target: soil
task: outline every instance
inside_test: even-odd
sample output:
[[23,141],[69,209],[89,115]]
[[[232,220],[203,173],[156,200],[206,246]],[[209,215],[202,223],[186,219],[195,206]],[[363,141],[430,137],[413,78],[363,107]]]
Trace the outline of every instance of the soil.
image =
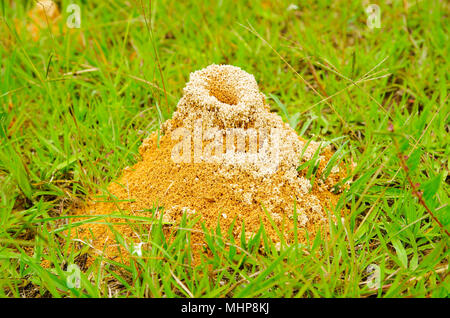
[[[91,198],[84,207],[75,211],[77,215],[120,215],[162,218],[166,225],[167,234],[176,229],[184,213],[189,218],[199,218],[193,227],[191,242],[194,258],[208,250],[203,232],[202,223],[209,229],[216,229],[218,222],[223,234],[234,224],[232,234],[236,242],[240,242],[243,223],[247,240],[258,232],[262,223],[269,238],[279,247],[281,239],[273,227],[272,222],[282,231],[283,239],[292,243],[295,223],[299,228],[299,242],[306,242],[305,232],[312,240],[320,228],[326,231],[328,220],[326,209],[330,210],[337,202],[339,195],[333,192],[334,185],[345,176],[343,166],[335,166],[324,181],[320,176],[333,153],[330,147],[319,148],[321,143],[304,140],[276,114],[271,112],[263,94],[259,90],[254,77],[237,67],[226,65],[211,65],[206,68],[191,74],[173,117],[162,125],[162,130],[151,134],[141,145],[139,151],[142,159],[132,167],[125,168],[120,178],[109,185],[106,199]],[[76,228],[75,237],[92,247],[92,255],[101,254],[109,258],[118,259],[118,255],[129,255],[130,249],[125,250],[119,246],[111,229],[101,222],[109,221],[114,223],[113,228],[125,238],[129,247],[149,240],[138,236],[136,229],[140,223],[124,224],[123,218],[111,217],[96,223],[85,224]],[[308,168],[297,171],[302,164],[315,159],[318,167],[313,187],[305,175]],[[294,223],[294,209],[298,219]]]

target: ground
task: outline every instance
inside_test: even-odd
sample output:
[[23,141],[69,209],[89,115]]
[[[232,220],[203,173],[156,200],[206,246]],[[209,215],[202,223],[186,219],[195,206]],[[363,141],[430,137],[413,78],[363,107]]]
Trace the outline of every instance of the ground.
[[[57,1],[61,15],[41,18],[33,9],[35,1],[1,1],[0,48],[0,292],[1,297],[368,297],[447,297],[450,293],[450,279],[448,274],[450,217],[449,204],[449,105],[448,101],[450,60],[448,27],[449,7],[447,1],[301,1],[221,1],[217,2],[157,1],[147,1]],[[164,238],[161,222],[153,226],[153,249],[125,264],[98,257],[91,266],[86,267],[86,249],[75,250],[76,242],[66,239],[71,212],[92,194],[105,189],[124,169],[138,161],[140,143],[171,116],[190,73],[213,63],[236,65],[254,75],[272,110],[279,113],[304,139],[328,140],[352,172],[349,186],[329,216],[348,210],[341,222],[329,222],[329,237],[316,236],[313,242],[266,249],[263,254],[250,242],[225,251],[220,236],[208,235],[210,257],[196,267],[184,262],[189,231],[179,231],[176,238]],[[81,28],[73,28],[73,11],[65,11],[72,2],[80,6]],[[366,11],[369,4],[379,4],[380,29]]]

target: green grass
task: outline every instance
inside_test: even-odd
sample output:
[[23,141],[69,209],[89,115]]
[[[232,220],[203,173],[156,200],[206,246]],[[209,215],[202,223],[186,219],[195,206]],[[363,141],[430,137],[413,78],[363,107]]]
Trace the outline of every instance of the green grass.
[[[82,28],[64,36],[45,31],[37,43],[24,30],[27,12],[33,5],[33,1],[9,1],[1,0],[0,75],[0,297],[7,297],[320,297],[448,297],[450,293],[448,235],[444,232],[450,230],[449,191],[449,80],[450,58],[448,25],[449,5],[442,1],[404,1],[378,2],[381,9],[381,29],[369,29],[366,24],[367,16],[361,1],[302,1],[297,10],[286,10],[292,2],[222,1],[200,4],[178,1],[153,1],[151,12],[145,0],[145,19],[140,1],[81,1]],[[104,189],[123,169],[139,160],[138,147],[142,139],[158,128],[160,122],[170,118],[190,73],[213,63],[234,64],[254,75],[272,107],[305,138],[331,142],[339,151],[339,157],[347,166],[356,165],[350,178],[353,182],[330,215],[347,208],[350,213],[339,223],[330,222],[330,240],[318,237],[308,245],[291,244],[277,251],[261,230],[254,239],[225,246],[228,234],[211,229],[205,234],[213,256],[197,266],[188,263],[190,230],[180,230],[174,240],[163,236],[161,223],[154,223],[151,241],[144,242],[151,248],[127,266],[98,257],[92,267],[83,268],[85,248],[73,252],[74,242],[66,239],[62,231],[72,208],[93,192]],[[81,288],[68,288],[67,279],[72,277],[71,264],[81,265]],[[370,265],[378,267],[380,288],[367,283]],[[266,254],[256,253],[259,238],[264,242]],[[71,1],[64,0],[60,5],[64,21],[67,16],[64,9]],[[314,163],[305,168],[314,178]],[[446,227],[439,226],[424,206]],[[408,165],[407,174],[401,163]],[[52,266],[42,267],[44,261]]]

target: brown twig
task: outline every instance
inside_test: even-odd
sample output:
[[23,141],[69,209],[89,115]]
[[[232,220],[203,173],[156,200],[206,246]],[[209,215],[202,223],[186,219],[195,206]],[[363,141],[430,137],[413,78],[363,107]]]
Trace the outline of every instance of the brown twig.
[[[408,157],[401,152],[397,141],[393,135],[392,136],[393,142],[398,151],[399,151],[397,155],[399,159],[401,167],[405,172],[407,180],[410,185],[412,189],[412,194],[417,197],[420,204],[424,207],[427,212],[435,221],[448,236],[450,236],[449,230],[448,232],[443,225],[427,205],[423,197],[423,192],[419,189],[420,185],[419,183],[414,183],[411,178],[409,174],[409,169],[405,161]],[[388,131],[394,132],[394,128],[392,123],[389,123]]]

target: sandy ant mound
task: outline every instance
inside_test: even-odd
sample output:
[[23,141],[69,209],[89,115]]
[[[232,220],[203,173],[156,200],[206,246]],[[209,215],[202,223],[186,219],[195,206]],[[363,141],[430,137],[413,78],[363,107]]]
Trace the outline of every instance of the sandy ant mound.
[[[211,229],[217,228],[218,221],[223,234],[231,228],[236,242],[240,242],[243,225],[248,239],[260,230],[262,224],[267,235],[275,243],[292,241],[295,224],[299,229],[299,242],[305,242],[305,230],[312,239],[318,230],[328,223],[327,210],[337,203],[338,194],[333,193],[333,186],[344,177],[342,166],[326,166],[333,154],[329,146],[321,148],[321,143],[304,140],[276,114],[271,112],[263,94],[259,90],[255,78],[238,67],[227,65],[212,65],[192,73],[171,120],[166,121],[162,126],[162,134],[154,133],[144,140],[139,150],[143,159],[131,167],[127,167],[119,179],[111,183],[108,189],[110,196],[108,202],[92,201],[76,213],[92,215],[120,215],[161,218],[175,229],[184,214],[189,218],[198,218],[191,237],[193,250],[202,251],[206,244],[200,223]],[[86,224],[76,229],[80,238],[99,252],[104,252],[107,257],[114,257],[120,249],[114,238],[113,230],[104,224]],[[129,240],[129,247],[144,241],[130,224],[125,224],[119,217],[109,217],[108,221],[122,223],[113,225],[113,229]],[[311,161],[315,172],[314,184],[307,178],[305,170],[298,169]],[[282,239],[275,227],[282,230]]]

